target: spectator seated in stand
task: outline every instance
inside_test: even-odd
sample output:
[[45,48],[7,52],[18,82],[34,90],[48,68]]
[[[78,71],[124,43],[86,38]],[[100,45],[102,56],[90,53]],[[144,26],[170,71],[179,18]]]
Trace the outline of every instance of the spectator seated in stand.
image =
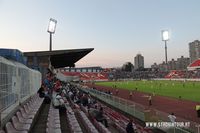
[[87,94],[83,94],[81,98],[81,102],[83,106],[87,106],[88,104],[88,98]]
[[97,106],[96,104],[94,108],[90,107],[88,110],[89,115],[95,118],[95,116],[96,116],[98,112]]
[[45,92],[44,101],[46,104],[50,104],[51,100],[51,93],[49,88],[46,87],[48,86],[44,86],[44,91],[45,89],[44,94]]
[[40,98],[44,98],[45,94],[44,85],[42,84],[37,93],[38,93]]
[[64,92],[66,91],[60,90],[61,91],[57,93],[55,97],[53,97],[53,103],[54,107],[59,108],[65,108],[65,105],[67,101],[65,97],[66,93]]
[[134,120],[130,119],[128,125],[127,123],[126,132],[129,133],[135,133],[135,131],[133,125],[133,121]]
[[108,127],[108,123],[106,117],[104,116],[103,107],[100,107],[100,108],[95,117],[95,118],[98,122],[102,122],[105,126],[106,127]]

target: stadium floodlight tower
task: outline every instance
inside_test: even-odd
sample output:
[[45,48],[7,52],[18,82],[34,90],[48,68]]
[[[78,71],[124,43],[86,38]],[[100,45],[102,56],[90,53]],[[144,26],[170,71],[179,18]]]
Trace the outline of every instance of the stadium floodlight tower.
[[[168,30],[162,30],[162,41],[164,41],[165,42],[165,62],[166,62],[166,64],[168,66],[168,60],[167,60],[167,41],[169,40],[169,31]],[[168,68],[168,67],[167,68]]]
[[55,32],[57,21],[57,20],[50,18],[49,24],[47,32],[51,33],[50,34],[50,42],[49,51],[52,51],[52,34],[56,33]]

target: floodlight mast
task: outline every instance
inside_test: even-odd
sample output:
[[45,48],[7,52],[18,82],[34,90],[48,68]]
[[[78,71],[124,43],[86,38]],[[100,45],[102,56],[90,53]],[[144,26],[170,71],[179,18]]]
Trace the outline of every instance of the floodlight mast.
[[[55,32],[57,21],[57,20],[50,18],[48,27],[47,32],[49,32],[50,36],[49,47],[49,51],[52,51],[52,34],[56,33]],[[52,70],[53,70],[50,59],[50,55],[49,57],[49,69]]]
[[167,68],[168,71],[168,65],[167,52],[167,42],[169,39],[169,31],[167,30],[163,30],[162,33],[162,41],[166,42],[165,43],[165,61]]
[[47,32],[49,32],[50,36],[50,45],[49,43],[50,47],[49,45],[49,51],[52,51],[52,34],[56,33],[55,32],[57,21],[57,20],[50,18],[49,24]]

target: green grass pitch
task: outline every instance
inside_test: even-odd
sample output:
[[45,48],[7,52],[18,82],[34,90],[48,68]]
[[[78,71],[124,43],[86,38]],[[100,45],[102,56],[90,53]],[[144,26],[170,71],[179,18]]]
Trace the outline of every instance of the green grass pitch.
[[149,81],[145,80],[140,80],[142,81],[128,81],[110,82],[98,82],[95,84],[100,85],[113,87],[115,85],[118,87],[116,88],[131,90],[136,90],[137,87],[137,91],[145,92],[153,94],[154,93],[157,95],[166,96],[175,98],[179,98],[180,95],[182,99],[183,99],[200,102],[200,82],[182,81],[159,81],[153,80]]

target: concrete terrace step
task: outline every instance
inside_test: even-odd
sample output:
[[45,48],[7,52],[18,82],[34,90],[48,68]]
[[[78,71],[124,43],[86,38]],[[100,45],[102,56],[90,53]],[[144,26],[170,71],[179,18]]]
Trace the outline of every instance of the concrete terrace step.
[[45,133],[46,131],[46,126],[48,114],[49,109],[50,105],[51,104],[43,104],[39,113],[38,118],[30,133]]

